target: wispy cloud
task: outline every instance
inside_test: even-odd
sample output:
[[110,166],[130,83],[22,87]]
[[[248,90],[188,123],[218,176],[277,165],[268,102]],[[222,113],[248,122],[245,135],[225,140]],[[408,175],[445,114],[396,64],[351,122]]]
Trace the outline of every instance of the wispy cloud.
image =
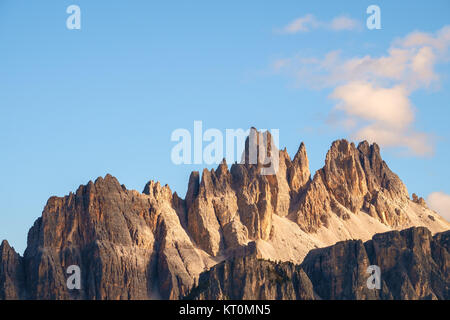
[[356,30],[360,28],[361,26],[360,22],[354,19],[350,18],[346,16],[340,16],[335,18],[334,18],[329,25],[329,28],[336,31],[347,30]]
[[283,34],[284,33],[293,34],[301,32],[307,32],[318,27],[320,23],[319,22],[315,17],[315,16],[311,14],[307,14],[307,15],[298,18],[293,21],[282,29]]
[[439,63],[449,61],[450,33],[450,26],[446,26],[434,34],[414,32],[403,38],[395,39],[385,55],[377,57],[367,55],[362,57],[342,58],[341,51],[331,51],[322,58],[309,58],[301,56],[276,61],[273,66],[274,70],[294,76],[299,85],[306,85],[317,89],[326,88],[333,88],[330,98],[338,101],[330,115],[333,119],[332,123],[350,131],[352,138],[360,140],[364,139],[377,142],[387,147],[404,147],[415,155],[424,156],[433,154],[433,139],[431,135],[415,130],[414,125],[416,110],[410,99],[411,94],[415,91],[422,88],[438,88],[440,76],[435,67]]
[[344,15],[335,17],[330,21],[323,21],[318,19],[312,14],[307,14],[294,20],[284,27],[275,31],[286,34],[293,34],[305,32],[308,32],[315,29],[326,29],[334,31],[342,31],[347,30],[347,31],[360,29],[361,25],[360,21],[356,20]]
[[427,201],[428,206],[432,209],[438,213],[448,221],[450,222],[450,195],[446,194],[442,192],[433,192],[428,196]]

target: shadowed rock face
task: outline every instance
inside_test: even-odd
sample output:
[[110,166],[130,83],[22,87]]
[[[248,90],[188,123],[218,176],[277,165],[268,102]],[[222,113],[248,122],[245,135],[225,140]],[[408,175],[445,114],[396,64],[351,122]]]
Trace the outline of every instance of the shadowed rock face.
[[[344,140],[335,141],[326,157],[325,166],[311,178],[305,144],[301,144],[292,161],[285,149],[281,151],[276,148],[270,133],[258,134],[257,144],[263,144],[267,153],[260,158],[258,152],[257,163],[233,164],[230,169],[224,161],[216,170],[204,170],[201,176],[197,171],[191,174],[185,199],[181,198],[167,187],[152,181],[148,182],[142,193],[127,189],[110,175],[79,187],[77,191],[64,197],[51,197],[28,234],[28,245],[22,259],[5,241],[0,248],[0,299],[178,299],[188,294],[198,282],[200,274],[226,259],[231,259],[250,243],[256,243],[256,251],[261,250],[258,244],[277,240],[275,248],[289,252],[287,260],[300,262],[308,250],[304,249],[301,258],[292,260],[301,244],[293,243],[293,236],[312,235],[321,228],[327,228],[331,217],[343,222],[355,213],[381,221],[385,226],[400,228],[410,222],[404,210],[411,204],[428,213],[426,206],[420,199],[410,200],[405,186],[381,159],[378,146],[363,142],[357,147]],[[257,294],[262,297],[281,298],[312,297],[302,271],[287,264],[279,267],[267,262],[265,266],[298,280],[304,287],[282,287],[290,292],[280,293],[277,281]],[[81,268],[81,290],[68,290],[66,284],[68,276],[66,270],[72,264]],[[279,153],[279,165],[276,174],[262,176],[261,171],[268,164],[264,162],[273,153]],[[354,257],[341,253],[356,265],[364,264],[365,254],[372,259],[367,248],[360,242],[353,245],[360,255]],[[299,231],[283,234],[287,229],[281,228],[280,219],[284,219],[283,226],[294,226]],[[242,159],[249,159],[250,142],[248,138]],[[259,261],[250,259],[248,265],[259,269]],[[438,254],[445,255],[443,249],[432,249],[433,258]],[[262,283],[268,275],[255,276],[255,281]],[[363,291],[356,298],[371,297],[372,292],[367,293]],[[333,296],[351,296],[350,293],[337,293]],[[250,288],[245,279],[241,279],[243,287]],[[246,260],[241,259],[235,263],[241,266]],[[241,295],[250,297],[250,289]],[[340,237],[324,246],[345,238]],[[441,296],[432,289],[436,298]],[[224,293],[227,287],[220,287]]]
[[23,268],[22,259],[10,246],[7,241],[3,241],[0,247],[0,300],[13,300],[24,299],[26,298],[24,284],[24,272]]
[[[220,299],[336,299],[344,300],[351,299],[365,300],[392,299],[450,299],[449,257],[450,231],[432,236],[426,228],[411,228],[400,232],[396,231],[375,235],[373,239],[364,243],[359,240],[342,241],[331,247],[312,250],[301,265],[294,265],[290,263],[278,263],[257,259],[255,254],[240,256],[217,265],[200,276],[199,285],[193,289],[186,299],[199,299],[203,300]],[[378,265],[381,270],[381,289],[369,289],[366,284],[370,274],[365,272],[370,265]]]
[[[331,247],[313,250],[309,253],[302,264],[303,269],[311,280],[318,295],[325,299],[400,299],[404,300],[415,299],[450,299],[450,283],[449,268],[450,264],[449,247],[450,231],[433,236],[426,228],[420,227],[374,235],[372,240],[363,243],[359,240],[340,242]],[[366,285],[369,274],[365,272],[369,265],[377,265],[381,271],[381,290],[369,290]]]
[[314,300],[316,296],[311,282],[300,266],[296,266],[291,263],[276,263],[258,259],[254,247],[250,243],[248,252],[243,255],[238,254],[231,259],[218,264],[209,271],[201,274],[198,286],[194,288],[191,292],[185,299],[208,300]]

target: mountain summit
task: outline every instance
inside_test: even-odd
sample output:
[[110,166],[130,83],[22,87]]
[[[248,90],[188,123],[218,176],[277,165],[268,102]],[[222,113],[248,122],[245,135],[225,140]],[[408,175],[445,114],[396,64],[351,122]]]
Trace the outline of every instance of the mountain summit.
[[[200,274],[223,262],[232,260],[250,250],[256,259],[266,259],[269,267],[275,261],[301,264],[308,255],[300,271],[282,267],[291,276],[301,280],[306,289],[295,293],[293,297],[316,298],[306,273],[316,279],[318,273],[311,269],[318,254],[307,253],[314,249],[323,248],[348,239],[370,240],[374,234],[420,226],[428,228],[432,234],[450,229],[450,224],[430,209],[416,196],[411,200],[404,184],[382,159],[378,145],[362,142],[357,146],[345,140],[334,141],[327,154],[324,167],[311,176],[305,144],[301,143],[292,161],[286,150],[278,151],[268,135],[265,143],[270,143],[270,152],[279,152],[279,167],[275,175],[260,175],[261,164],[235,163],[230,167],[224,162],[215,170],[191,173],[185,198],[181,198],[168,187],[153,181],[148,182],[142,193],[125,188],[111,174],[79,187],[77,191],[64,197],[51,197],[28,234],[28,246],[22,258],[4,241],[0,247],[0,299],[177,299],[187,296],[198,283]],[[67,268],[72,265],[80,266],[81,273],[81,290],[69,290],[66,285]],[[442,292],[434,287],[428,293],[441,298]],[[255,268],[266,267],[252,260]],[[320,295],[327,296],[320,287]],[[335,297],[344,294],[336,291]],[[323,268],[322,273],[332,272]]]

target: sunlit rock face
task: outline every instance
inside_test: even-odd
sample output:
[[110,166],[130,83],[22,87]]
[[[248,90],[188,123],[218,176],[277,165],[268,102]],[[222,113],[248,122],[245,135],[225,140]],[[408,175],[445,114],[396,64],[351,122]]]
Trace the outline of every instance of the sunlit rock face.
[[349,212],[356,213],[363,211],[387,225],[394,228],[402,225],[406,225],[409,221],[406,212],[410,201],[407,189],[397,175],[393,173],[381,158],[378,144],[369,145],[366,141],[360,143],[358,147],[345,140],[334,141],[327,154],[324,167],[316,172],[312,182],[308,186],[303,197],[299,203],[297,210],[294,214],[299,225],[308,231],[313,231],[322,226],[326,226],[330,214],[335,214],[344,219],[349,218]]
[[[376,233],[416,226],[426,226],[433,234],[450,229],[449,224],[433,211],[417,196],[410,200],[405,186],[381,158],[379,147],[363,142],[357,146],[345,140],[334,141],[326,157],[324,167],[311,176],[305,144],[301,143],[292,160],[286,150],[278,150],[270,133],[258,133],[255,128],[250,130],[257,136],[256,140],[247,139],[241,163],[233,163],[230,168],[224,161],[215,169],[192,173],[189,178],[187,192],[184,199],[159,182],[149,181],[142,192],[129,190],[110,175],[79,187],[77,191],[64,197],[51,197],[28,234],[28,246],[22,258],[4,241],[0,248],[0,299],[178,299],[188,294],[198,283],[200,274],[217,264],[234,258],[236,254],[251,245],[254,249],[256,260],[248,260],[256,270],[261,267],[257,259],[301,263],[310,250],[332,245],[341,240],[354,239],[368,240]],[[305,288],[288,288],[280,297],[274,287],[258,293],[258,297],[285,298],[314,298],[303,272],[286,265],[278,267],[270,264],[264,265],[296,278]],[[81,290],[68,290],[67,285],[67,268],[72,265],[79,266],[81,271]],[[263,174],[273,159],[273,155],[277,155],[277,169],[271,174]],[[257,150],[256,162],[250,163],[250,151]],[[248,291],[256,284],[241,283]],[[267,277],[255,278],[256,283],[263,283]],[[431,290],[436,297],[442,297],[432,289],[422,289],[427,292]],[[445,252],[439,248],[439,254],[445,256]],[[360,257],[351,258],[360,263]]]

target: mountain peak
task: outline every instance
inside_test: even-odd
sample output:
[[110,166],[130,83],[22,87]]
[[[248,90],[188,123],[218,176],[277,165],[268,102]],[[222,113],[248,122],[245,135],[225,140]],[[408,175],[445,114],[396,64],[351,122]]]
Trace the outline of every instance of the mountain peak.
[[0,253],[6,250],[12,249],[11,248],[11,247],[6,239],[2,241],[0,247]]
[[[255,257],[300,263],[311,248],[332,245],[337,241],[355,237],[367,239],[377,232],[404,228],[415,225],[425,225],[435,232],[448,229],[449,225],[435,213],[420,204],[421,200],[417,196],[410,200],[405,186],[382,159],[378,145],[363,141],[357,145],[344,139],[333,142],[327,154],[324,166],[311,177],[306,146],[302,141],[292,161],[285,149],[281,151],[276,147],[269,132],[259,133],[252,142],[246,141],[247,154],[251,143],[263,143],[266,151],[279,152],[279,169],[272,175],[261,175],[261,164],[233,164],[229,170],[225,159],[213,170],[194,171],[190,174],[186,196],[182,199],[167,186],[151,180],[146,184],[142,193],[127,189],[109,174],[79,187],[77,192],[64,197],[50,197],[40,217],[29,231],[28,246],[22,259],[4,240],[0,247],[1,253],[0,270],[10,270],[7,287],[15,289],[7,293],[7,297],[23,297],[24,289],[30,299],[147,299],[156,295],[165,299],[176,299],[186,295],[198,280],[200,273],[250,247],[255,249]],[[65,268],[74,264],[89,272],[86,277],[97,280],[86,283],[82,290],[76,294],[67,290]],[[266,264],[273,270],[296,273],[296,277],[306,277],[287,265],[279,267],[275,264]],[[1,281],[6,278],[1,273],[0,278],[0,300],[6,286]],[[25,267],[27,276],[25,285],[20,281]],[[260,270],[260,263],[254,260],[255,270]],[[294,293],[303,296],[308,291]],[[273,276],[272,272],[263,276]]]

